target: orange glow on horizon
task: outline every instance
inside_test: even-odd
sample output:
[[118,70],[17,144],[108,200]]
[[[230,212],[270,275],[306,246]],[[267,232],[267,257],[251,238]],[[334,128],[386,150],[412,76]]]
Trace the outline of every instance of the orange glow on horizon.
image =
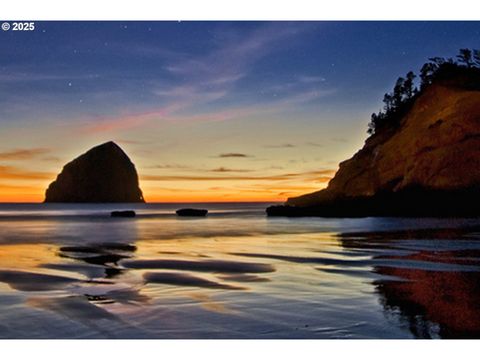
[[[146,202],[153,203],[234,202],[284,202],[288,198],[314,192],[326,187],[336,170],[330,168],[322,168],[315,170],[291,169],[283,168],[281,172],[276,168],[270,168],[258,169],[238,166],[226,167],[223,158],[219,160],[211,160],[212,164],[207,169],[201,168],[175,168],[171,171],[168,167],[160,171],[147,168],[146,174],[139,177],[139,185],[143,192]],[[42,203],[45,198],[45,192],[49,184],[55,179],[55,175],[58,171],[57,166],[41,167],[31,159],[25,161],[22,157],[35,156],[36,152],[18,151],[4,152],[4,157],[21,156],[22,166],[12,165],[0,165],[0,202],[7,203]],[[145,169],[140,168],[138,172],[143,173]]]
[[[268,190],[263,191],[239,193],[235,191],[225,191],[220,193],[214,190],[208,191],[200,191],[187,189],[173,193],[168,191],[143,191],[147,203],[178,203],[211,202],[283,202],[289,197],[299,196],[307,192],[311,192],[322,189],[319,187],[313,187],[307,190],[303,187],[299,186],[298,191],[291,190],[280,195],[269,193]],[[5,186],[0,184],[0,202],[5,203],[43,203],[45,196],[45,188],[39,187]]]
[[8,185],[0,184],[0,202],[8,203],[25,202],[43,202],[44,199],[45,189],[40,187],[30,186],[20,186]]
[[[146,193],[145,195],[146,203],[186,203],[225,202],[285,202],[287,197],[263,196],[253,196],[247,194],[243,196],[236,195],[215,197],[210,194],[189,195],[187,194],[183,196],[167,194],[150,194]],[[45,199],[43,188],[41,193],[28,193],[24,194],[14,193],[0,193],[0,203],[42,203]],[[298,195],[290,195],[294,197]],[[301,195],[302,193],[297,194]]]

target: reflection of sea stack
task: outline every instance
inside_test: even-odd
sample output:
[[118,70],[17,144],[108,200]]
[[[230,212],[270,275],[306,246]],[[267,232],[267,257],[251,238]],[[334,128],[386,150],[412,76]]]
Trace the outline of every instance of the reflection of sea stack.
[[326,189],[287,200],[286,206],[273,206],[266,210],[270,216],[461,216],[480,216],[480,69],[462,67],[454,69],[438,78],[419,93],[412,105],[400,119],[397,125],[382,128],[367,139],[363,148],[350,159],[341,163],[338,171]]
[[145,202],[139,185],[137,172],[134,165],[129,158],[119,146],[113,142],[108,142],[91,149],[66,165],[55,181],[51,183],[46,191],[45,202],[74,202],[85,203],[89,202],[96,203],[123,202]]

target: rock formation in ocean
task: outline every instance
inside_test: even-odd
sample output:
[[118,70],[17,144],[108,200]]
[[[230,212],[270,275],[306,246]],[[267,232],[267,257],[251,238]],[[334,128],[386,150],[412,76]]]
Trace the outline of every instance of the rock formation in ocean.
[[121,211],[112,211],[111,213],[111,217],[115,217],[132,218],[136,216],[136,215],[135,211],[131,210],[125,210]]
[[204,209],[184,208],[183,209],[179,209],[175,212],[178,216],[191,217],[204,217],[207,215],[208,211],[209,210]]
[[397,125],[377,131],[367,139],[362,149],[351,158],[341,163],[337,172],[326,189],[289,199],[284,206],[274,206],[267,209],[267,214],[275,216],[468,216],[480,216],[480,68],[458,68],[452,73],[437,79],[423,89]]
[[138,176],[134,165],[122,149],[116,144],[111,141],[93,148],[64,166],[63,170],[49,186],[46,192],[45,202],[91,203],[145,202],[139,185]]

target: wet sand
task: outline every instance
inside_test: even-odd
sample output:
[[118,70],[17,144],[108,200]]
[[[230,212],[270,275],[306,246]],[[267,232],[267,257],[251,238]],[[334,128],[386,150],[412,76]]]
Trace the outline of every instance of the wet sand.
[[480,338],[480,221],[469,219],[270,219],[262,216],[263,205],[219,205],[210,209],[208,218],[189,221],[169,216],[164,206],[136,208],[138,215],[136,219],[114,219],[104,216],[101,208],[90,209],[82,208],[56,209],[54,214],[31,210],[25,217],[21,211],[0,210],[0,338]]

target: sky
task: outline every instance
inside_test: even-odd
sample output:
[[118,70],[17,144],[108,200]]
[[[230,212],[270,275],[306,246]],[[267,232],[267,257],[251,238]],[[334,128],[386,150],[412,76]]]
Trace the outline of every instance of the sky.
[[0,31],[0,202],[42,202],[47,185],[52,182],[65,164],[94,146],[107,141],[114,141],[121,146],[135,164],[140,178],[140,184],[147,202],[277,201],[324,188],[337,169],[340,162],[350,157],[364,144],[369,116],[381,108],[384,93],[391,90],[397,78],[412,70],[417,73],[427,58],[437,56],[454,57],[460,48],[480,48],[480,22],[36,22],[34,31]]

